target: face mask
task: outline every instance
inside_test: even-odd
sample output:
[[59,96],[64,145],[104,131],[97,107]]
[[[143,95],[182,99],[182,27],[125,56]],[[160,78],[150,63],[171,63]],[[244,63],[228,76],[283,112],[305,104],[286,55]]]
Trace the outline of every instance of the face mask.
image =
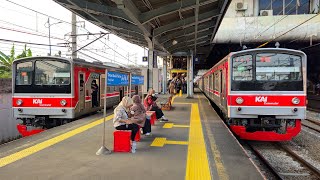
[[132,111],[129,113],[133,114],[136,112]]
[[155,94],[152,94],[152,96],[155,96]]

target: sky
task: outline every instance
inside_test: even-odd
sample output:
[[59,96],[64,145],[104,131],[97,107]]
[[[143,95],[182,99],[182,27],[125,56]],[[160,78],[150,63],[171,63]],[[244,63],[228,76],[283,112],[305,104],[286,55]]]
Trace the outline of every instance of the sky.
[[[4,39],[32,43],[45,44],[43,45],[27,45],[27,48],[30,48],[33,53],[33,56],[46,55],[49,53],[49,41],[48,16],[51,16],[50,20],[51,40],[51,45],[53,45],[51,54],[54,55],[61,51],[63,57],[70,57],[71,51],[71,47],[54,47],[57,46],[64,46],[64,43],[71,42],[70,31],[71,33],[71,12],[58,4],[51,0],[0,0],[0,51],[1,51],[9,55],[13,42],[5,42]],[[86,47],[78,53],[78,57],[91,61],[98,60],[105,62],[114,62],[124,64],[129,64],[148,65],[142,61],[142,57],[148,55],[147,50],[139,46],[130,43],[112,34],[110,34],[93,43]],[[87,34],[89,32],[94,33],[107,32],[106,30],[102,29],[91,23],[77,16],[77,34]],[[77,37],[78,49],[96,39],[100,35],[90,36],[85,35]],[[21,53],[24,47],[24,43],[14,43],[16,52],[16,56]],[[19,5],[25,6],[26,8],[20,7]],[[38,13],[31,10],[33,10],[40,12]]]

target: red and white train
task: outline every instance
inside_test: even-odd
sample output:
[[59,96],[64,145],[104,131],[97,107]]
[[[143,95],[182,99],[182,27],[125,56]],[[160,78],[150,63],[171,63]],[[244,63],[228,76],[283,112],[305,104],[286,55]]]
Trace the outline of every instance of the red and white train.
[[[57,57],[31,57],[13,61],[12,91],[13,93],[12,100],[13,116],[22,122],[16,126],[18,130],[23,136],[28,136],[42,131],[45,129],[59,125],[84,115],[103,109],[104,101],[104,90],[106,81],[105,71],[119,75],[125,75],[126,81],[129,82],[129,77],[139,77],[140,71],[128,69],[122,67],[95,62],[91,63],[81,59],[69,59]],[[108,85],[106,93],[107,102],[106,103],[108,108],[118,104],[124,95],[128,95],[128,93],[141,95],[142,89],[142,85],[138,83],[137,84],[131,83],[131,92],[129,92],[130,83],[120,85],[118,84]],[[97,82],[95,86],[93,82]],[[97,93],[92,92],[97,90]]]
[[215,65],[198,80],[199,87],[219,108],[224,116],[227,123],[235,134],[242,139],[264,141],[289,141],[301,131],[301,121],[306,118],[306,86],[307,78],[306,73],[307,57],[302,51],[280,48],[263,48],[261,49],[253,49],[230,53]]

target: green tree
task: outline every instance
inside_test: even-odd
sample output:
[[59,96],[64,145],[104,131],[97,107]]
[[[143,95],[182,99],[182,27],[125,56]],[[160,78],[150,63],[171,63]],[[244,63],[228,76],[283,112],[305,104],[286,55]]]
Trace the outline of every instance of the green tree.
[[32,55],[32,51],[31,53],[30,47],[28,50],[25,44],[23,52],[15,58],[18,58],[16,59],[27,57],[31,57]]
[[29,49],[28,50],[25,44],[24,49],[22,53],[16,57],[15,56],[15,48],[14,43],[11,49],[10,54],[11,55],[7,55],[0,51],[0,78],[5,78],[10,77],[11,72],[12,64],[15,59],[17,59],[25,57],[30,57],[32,56],[32,52],[29,47]]
[[[10,54],[10,56],[5,55],[4,53],[0,51],[0,70],[3,71],[9,71],[11,70],[11,66],[14,59],[14,55],[13,58]],[[13,55],[14,53],[14,45],[11,50],[11,55],[13,51]]]

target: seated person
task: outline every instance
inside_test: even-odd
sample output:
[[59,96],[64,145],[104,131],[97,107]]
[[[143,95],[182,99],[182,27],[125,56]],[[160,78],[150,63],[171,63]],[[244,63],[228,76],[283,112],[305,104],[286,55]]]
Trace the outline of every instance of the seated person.
[[161,107],[160,109],[156,103],[156,99],[158,98],[156,98],[154,93],[156,92],[152,89],[151,88],[148,92],[148,93],[144,100],[144,105],[147,111],[155,111],[156,115],[156,118],[159,119],[161,118],[160,122],[167,122],[168,120],[164,115],[161,109]]
[[133,103],[132,99],[129,97],[125,96],[119,104],[114,110],[114,117],[113,122],[115,129],[120,130],[131,130],[131,139],[132,143],[131,148],[131,152],[134,153],[136,152],[136,146],[135,137],[137,133],[139,130],[139,126],[132,121],[128,116],[128,112]]
[[142,104],[142,103],[141,99],[139,95],[134,95],[132,98],[133,102],[133,106],[130,109],[131,113],[133,116],[132,118],[134,123],[135,123],[142,127],[144,135],[149,136],[151,135],[151,125],[150,120],[147,120],[146,117],[146,112],[145,108]]

